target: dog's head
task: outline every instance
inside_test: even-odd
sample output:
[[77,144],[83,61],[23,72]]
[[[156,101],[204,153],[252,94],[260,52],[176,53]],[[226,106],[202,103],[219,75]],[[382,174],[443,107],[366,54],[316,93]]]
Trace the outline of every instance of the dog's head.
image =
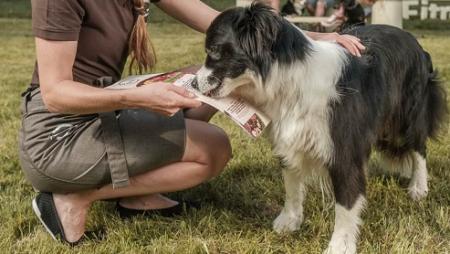
[[259,3],[255,3],[245,8],[240,7],[226,10],[215,19],[207,31],[205,46],[207,57],[203,67],[198,73],[194,87],[204,94],[217,97],[223,97],[236,90],[244,90],[251,91],[251,86],[263,87],[276,62],[278,66],[289,65],[296,61],[305,59],[312,45],[299,29],[284,19],[271,8]]
[[267,77],[270,68],[274,61],[273,49],[279,35],[284,20],[269,7],[262,4],[254,4],[245,8],[234,8],[225,11],[216,18],[207,31],[206,36],[205,48],[207,55],[204,65],[197,75],[197,81],[194,86],[202,93],[218,97],[226,96],[239,86],[250,85],[257,80],[263,80]]

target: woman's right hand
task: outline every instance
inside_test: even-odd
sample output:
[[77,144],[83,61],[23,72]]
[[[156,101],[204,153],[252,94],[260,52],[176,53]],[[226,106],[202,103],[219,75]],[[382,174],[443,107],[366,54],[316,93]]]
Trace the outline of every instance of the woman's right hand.
[[73,65],[75,60],[78,44],[76,41],[54,41],[36,38],[36,51],[39,68],[39,78],[42,95],[45,105],[50,112],[68,114],[92,114],[102,112],[109,112],[122,109],[131,108],[141,108],[157,112],[169,116],[174,114],[182,108],[192,108],[200,106],[202,103],[194,99],[194,96],[183,88],[174,86],[175,85],[159,82],[151,83],[135,89],[123,90],[104,89],[91,86],[77,82],[73,80]]
[[181,109],[186,108],[195,108],[201,106],[201,102],[195,99],[195,95],[185,89],[185,88],[162,82],[157,82],[153,83],[150,83],[134,89],[127,90],[126,102],[130,104],[131,107],[137,107],[156,112],[168,116],[172,116]]

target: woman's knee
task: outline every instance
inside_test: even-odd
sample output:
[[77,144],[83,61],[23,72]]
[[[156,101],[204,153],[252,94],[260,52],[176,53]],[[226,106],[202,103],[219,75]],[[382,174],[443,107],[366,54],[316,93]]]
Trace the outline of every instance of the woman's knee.
[[187,120],[187,134],[188,132],[186,151],[184,160],[197,162],[205,165],[205,174],[207,174],[209,179],[216,176],[222,171],[231,157],[232,151],[230,142],[225,132],[221,129],[213,125],[202,122],[190,120]]
[[225,132],[221,129],[214,126],[216,129],[214,136],[211,141],[210,148],[210,154],[213,173],[213,177],[218,175],[225,167],[228,162],[232,157],[232,149],[229,138]]

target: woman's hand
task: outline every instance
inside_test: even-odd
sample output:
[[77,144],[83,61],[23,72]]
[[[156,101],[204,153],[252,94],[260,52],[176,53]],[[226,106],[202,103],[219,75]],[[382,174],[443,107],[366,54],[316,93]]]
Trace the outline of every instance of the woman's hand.
[[365,50],[365,46],[361,43],[360,39],[354,36],[345,34],[343,35],[336,33],[322,33],[308,32],[307,35],[311,37],[311,38],[315,40],[328,41],[336,42],[345,48],[352,54],[356,56],[361,56],[361,52]]
[[156,82],[141,86],[139,88],[127,90],[126,101],[132,107],[137,107],[156,112],[168,116],[172,116],[181,109],[186,108],[195,108],[201,106],[201,102],[195,99],[195,95],[184,88],[162,82]]
[[356,37],[351,35],[343,34],[343,35],[336,33],[327,33],[329,34],[324,34],[324,40],[333,41],[337,42],[339,44],[345,48],[352,54],[356,56],[361,56],[361,51],[365,50],[365,48],[362,44],[359,38]]

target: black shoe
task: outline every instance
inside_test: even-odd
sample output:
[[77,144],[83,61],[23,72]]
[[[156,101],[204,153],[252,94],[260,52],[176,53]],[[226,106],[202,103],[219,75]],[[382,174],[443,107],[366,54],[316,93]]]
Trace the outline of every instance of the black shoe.
[[184,213],[193,208],[198,210],[201,206],[200,203],[189,201],[183,201],[174,206],[166,208],[160,209],[150,209],[146,210],[134,209],[123,207],[118,201],[116,204],[116,209],[122,219],[129,219],[133,217],[139,216],[150,217],[154,216],[173,217]]
[[65,236],[63,227],[59,218],[57,212],[54,202],[52,193],[40,193],[32,200],[32,207],[35,213],[45,228],[52,237],[54,239],[70,245],[71,246],[76,246],[87,238],[90,238],[88,232],[85,234],[78,240],[74,242],[69,242]]

